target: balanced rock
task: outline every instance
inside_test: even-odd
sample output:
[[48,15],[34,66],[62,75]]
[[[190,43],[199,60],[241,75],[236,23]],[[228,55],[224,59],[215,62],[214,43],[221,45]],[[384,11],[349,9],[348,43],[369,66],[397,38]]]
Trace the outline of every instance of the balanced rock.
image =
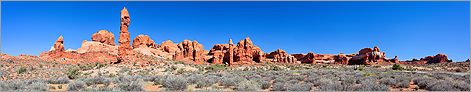
[[115,44],[114,39],[115,41],[114,34],[106,30],[101,30],[96,33],[92,35],[92,41],[98,42],[114,46]]
[[132,44],[133,48],[139,48],[141,47],[152,48],[156,49],[156,45],[154,41],[147,35],[139,35],[134,39]]

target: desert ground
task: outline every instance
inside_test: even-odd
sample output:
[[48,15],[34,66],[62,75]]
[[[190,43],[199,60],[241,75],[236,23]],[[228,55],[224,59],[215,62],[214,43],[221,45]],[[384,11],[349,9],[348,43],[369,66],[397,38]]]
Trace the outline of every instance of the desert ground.
[[99,63],[77,64],[61,64],[56,62],[34,61],[23,61],[1,60],[0,73],[2,79],[0,82],[0,91],[28,91],[32,90],[37,91],[469,91],[470,85],[469,62],[457,62],[422,65],[349,65],[327,64],[291,64],[269,63],[258,64],[251,66],[228,66],[221,64],[194,64],[157,58],[147,66],[143,66],[136,64],[103,64]]

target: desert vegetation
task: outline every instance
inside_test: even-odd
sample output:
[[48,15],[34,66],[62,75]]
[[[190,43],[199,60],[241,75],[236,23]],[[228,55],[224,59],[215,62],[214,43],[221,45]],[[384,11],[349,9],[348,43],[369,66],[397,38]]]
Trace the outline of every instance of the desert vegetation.
[[[412,66],[390,65],[389,66],[359,65],[301,64],[290,64],[268,63],[255,66],[231,66],[208,64],[187,64],[176,61],[170,61],[162,60],[161,63],[143,67],[138,65],[126,64],[96,64],[96,63],[77,65],[60,64],[44,62],[33,65],[25,64],[16,64],[15,62],[1,61],[4,66],[24,66],[24,70],[20,68],[11,68],[2,67],[0,73],[4,79],[0,82],[0,90],[3,91],[104,91],[422,91],[469,91],[470,77],[469,73],[465,72],[433,71],[427,71],[407,70]],[[39,72],[49,74],[49,76],[43,76],[29,77],[26,75],[33,75]],[[54,71],[44,71],[45,69]]]

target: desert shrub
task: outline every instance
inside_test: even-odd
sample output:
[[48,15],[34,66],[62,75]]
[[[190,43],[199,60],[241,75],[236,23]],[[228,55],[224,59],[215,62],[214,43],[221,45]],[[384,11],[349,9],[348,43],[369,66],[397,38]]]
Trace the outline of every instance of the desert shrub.
[[285,85],[288,87],[286,87],[287,91],[310,91],[312,86],[314,85],[311,83],[296,83],[294,84]]
[[462,81],[453,81],[453,83],[454,87],[460,90],[461,91],[470,91],[470,84]]
[[285,87],[283,82],[277,82],[273,84],[271,91],[286,91],[286,87]]
[[227,87],[231,86],[235,86],[240,83],[243,79],[244,78],[236,77],[226,77],[222,78],[222,79],[220,83],[222,86],[226,86]]
[[166,78],[162,80],[162,85],[169,90],[182,91],[186,89],[188,85],[187,80],[184,78],[180,76],[168,76],[163,78]]
[[388,78],[383,78],[378,81],[382,84],[389,85],[395,85],[396,84],[396,80],[392,78],[386,77]]
[[50,79],[46,81],[50,84],[65,84],[69,83],[69,78],[65,77],[61,77],[56,79]]
[[206,68],[206,70],[214,70],[212,71],[224,70],[225,69],[225,65],[221,64],[214,64]]
[[197,81],[196,86],[196,88],[208,87],[215,83],[216,82],[209,82],[211,81],[207,79],[203,79],[199,81]]
[[408,88],[410,85],[410,79],[408,78],[402,77],[398,77],[400,78],[394,78],[396,79],[396,83],[395,86],[402,88]]
[[36,91],[47,91],[48,88],[46,83],[44,82],[35,82],[31,84],[28,86],[28,90],[29,89]]
[[375,83],[375,80],[373,79],[367,79],[363,81],[361,81],[361,87],[357,90],[360,91],[389,91],[389,87],[387,85],[383,84],[379,84]]
[[27,71],[26,67],[20,67],[15,70],[18,74],[26,73],[25,72]]
[[105,86],[96,87],[98,86],[94,85],[90,87],[89,87],[83,90],[86,91],[122,91],[122,90],[114,88],[110,88]]
[[124,82],[119,84],[118,86],[121,90],[128,91],[144,91],[144,89],[141,83],[139,82],[141,81],[132,81],[130,82]]
[[344,91],[344,87],[340,84],[342,83],[337,83],[331,80],[322,80],[324,81],[319,81],[321,82],[317,84],[319,88],[320,91]]
[[78,78],[79,74],[79,69],[75,67],[71,67],[67,69],[66,72],[67,75],[69,79],[73,79]]
[[125,76],[120,76],[116,78],[114,78],[113,82],[115,83],[126,82],[127,83],[131,82],[142,81],[140,79],[143,77],[138,75],[133,76],[127,75],[123,75]]
[[399,64],[394,64],[392,67],[393,70],[403,70],[403,66],[402,68]]
[[261,85],[257,82],[249,80],[243,80],[245,81],[240,81],[242,82],[238,83],[236,90],[239,91],[256,91],[260,89],[261,87]]
[[262,81],[261,84],[261,88],[264,89],[268,89],[270,86],[270,81]]
[[142,78],[144,79],[142,80],[147,81],[153,81],[156,80],[154,79],[158,77],[154,76],[146,76]]
[[88,78],[84,80],[85,82],[88,86],[98,84],[105,84],[103,85],[108,86],[111,82],[111,81],[103,77],[99,76],[99,77]]
[[0,81],[0,91],[21,91],[26,89],[27,84],[22,81],[16,80],[11,80],[7,81]]
[[288,80],[300,80],[298,81],[304,80],[305,77],[303,76],[292,76],[288,78],[290,79]]
[[68,88],[68,91],[83,91],[86,86],[84,82],[82,81],[76,81],[72,83],[69,83],[67,90]]
[[452,82],[448,80],[439,80],[429,85],[427,85],[426,90],[433,91],[460,91],[459,89],[455,88]]
[[414,84],[416,84],[420,87],[418,88],[425,89],[425,86],[426,88],[428,84],[429,85],[438,80],[436,80],[436,79],[428,77],[421,77],[413,79]]
[[311,83],[315,86],[319,86],[324,85],[331,84],[334,82],[332,80],[325,78],[318,78],[318,79],[312,82]]
[[192,75],[187,75],[186,78],[188,83],[191,84],[197,84],[198,82],[203,80],[204,78],[204,76],[200,74],[194,74]]

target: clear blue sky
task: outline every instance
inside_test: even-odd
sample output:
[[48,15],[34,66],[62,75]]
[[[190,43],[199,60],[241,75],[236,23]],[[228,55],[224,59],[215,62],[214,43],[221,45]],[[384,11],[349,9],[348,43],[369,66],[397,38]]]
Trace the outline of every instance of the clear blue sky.
[[391,58],[397,55],[400,60],[419,58],[440,53],[444,53],[454,60],[467,60],[470,55],[470,2],[2,2],[2,21],[2,52],[13,55],[26,54],[37,55],[41,52],[48,51],[59,35],[63,35],[65,48],[76,49],[80,47],[83,40],[91,40],[91,35],[101,29],[106,29],[113,32],[117,41],[120,23],[120,11],[125,5],[128,9],[131,17],[131,24],[129,29],[132,39],[140,34],[146,34],[159,44],[163,41],[169,40],[180,42],[185,39],[196,40],[203,44],[205,49],[209,50],[214,44],[227,43],[230,37],[236,42],[248,36],[265,52],[270,52],[280,48],[290,53],[304,53],[311,52],[324,54],[355,53],[365,47],[378,46]]

